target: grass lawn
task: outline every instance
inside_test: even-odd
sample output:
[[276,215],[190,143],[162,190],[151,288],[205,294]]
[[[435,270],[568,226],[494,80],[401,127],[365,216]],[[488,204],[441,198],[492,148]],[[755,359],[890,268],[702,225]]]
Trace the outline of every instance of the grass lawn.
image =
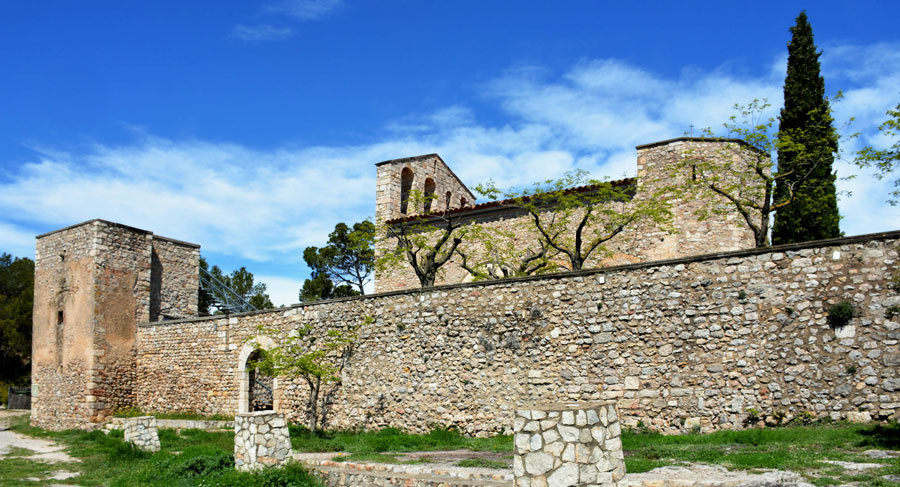
[[[627,472],[632,473],[644,472],[660,466],[694,463],[719,464],[731,469],[753,470],[762,469],[790,470],[804,474],[816,485],[836,485],[853,481],[863,486],[879,487],[900,485],[884,479],[885,475],[900,475],[900,458],[874,459],[862,454],[867,449],[900,450],[900,423],[886,425],[829,424],[670,436],[647,432],[623,431]],[[161,451],[155,454],[142,453],[123,442],[121,432],[112,433],[72,431],[52,432],[28,426],[25,417],[13,418],[13,429],[20,433],[52,440],[66,446],[71,455],[80,458],[82,462],[53,467],[26,459],[28,452],[17,450],[0,459],[0,487],[38,485],[21,480],[30,477],[45,477],[56,470],[80,471],[81,475],[64,483],[88,486],[101,485],[115,487],[146,486],[184,487],[193,486],[316,486],[318,482],[296,466],[259,474],[239,474],[233,471],[233,433],[226,431],[210,432],[195,430],[176,431],[165,429],[160,431]],[[350,454],[340,458],[359,461],[399,461],[392,453],[464,449],[509,454],[513,451],[513,437],[468,438],[455,431],[435,430],[423,435],[409,435],[392,428],[369,432],[327,432],[311,435],[302,427],[290,426],[294,450],[305,452],[344,452]],[[884,467],[850,475],[840,466],[826,464],[821,460],[879,463]],[[461,461],[458,465],[494,468],[504,467],[503,462],[474,459]]]
[[[107,435],[100,431],[86,432],[75,430],[52,432],[28,426],[26,417],[18,417],[11,420],[13,430],[19,433],[50,440],[65,446],[69,454],[81,460],[77,463],[67,463],[52,465],[24,458],[28,453],[20,449],[0,458],[0,487],[13,487],[59,483],[88,486],[131,487],[143,486],[156,487],[224,487],[228,486],[269,487],[318,487],[322,484],[297,465],[257,474],[239,473],[233,469],[233,432],[209,432],[197,430],[183,430],[178,433],[170,429],[159,430],[162,451],[152,454],[136,450],[123,441],[121,431]],[[60,482],[26,481],[28,477],[45,478],[57,469],[80,472],[80,476]]]

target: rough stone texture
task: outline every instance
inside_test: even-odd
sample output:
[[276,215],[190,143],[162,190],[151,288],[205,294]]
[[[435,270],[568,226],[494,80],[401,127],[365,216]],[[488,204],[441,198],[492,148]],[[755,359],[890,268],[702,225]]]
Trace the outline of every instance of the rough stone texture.
[[[740,428],[751,406],[765,415],[778,411],[794,416],[808,411],[819,417],[846,418],[850,412],[867,412],[873,420],[898,417],[900,409],[900,374],[896,365],[900,323],[884,317],[886,308],[900,303],[889,282],[896,271],[900,232],[523,279],[475,283],[299,305],[290,308],[223,317],[141,324],[138,328],[137,406],[143,409],[231,414],[238,410],[240,349],[256,337],[260,325],[288,330],[310,323],[316,333],[357,324],[370,315],[376,321],[363,330],[328,414],[328,428],[377,428],[389,425],[420,432],[432,425],[454,426],[471,436],[510,432],[514,410],[527,402],[616,400],[623,425],[634,426],[639,421],[656,430],[672,432]],[[281,412],[302,421],[307,395],[303,381],[283,380],[275,390]],[[841,338],[826,322],[828,306],[844,299],[856,307],[853,336]]]
[[141,417],[126,418],[123,422],[124,440],[139,449],[152,452],[159,451],[160,445],[158,434],[156,418],[152,416],[143,416]]
[[[743,222],[742,218],[723,197],[701,197],[689,191],[680,191],[670,196],[676,232],[666,233],[653,224],[632,225],[605,244],[608,252],[594,252],[584,267],[602,267],[736,250],[754,247],[753,235]],[[687,138],[682,138],[637,147],[637,170],[637,190],[633,200],[656,198],[655,193],[662,188],[672,186],[676,179],[674,166],[687,157],[710,158],[744,158],[753,157],[745,146],[730,139],[715,141]],[[516,247],[524,254],[537,248],[538,236],[528,215],[522,211],[505,206],[488,203],[452,211],[453,217],[464,225],[477,225],[506,238],[511,235]],[[400,160],[379,166],[376,200],[376,222],[381,223],[404,216],[400,211],[400,170],[409,166],[415,173],[433,174],[432,166],[447,172],[451,170],[435,155]],[[406,264],[401,268],[377,271],[374,287],[378,292],[414,288],[420,285],[411,268]],[[471,282],[472,276],[460,266],[460,256],[456,256],[439,270],[437,284]],[[483,257],[484,250],[479,243],[463,239],[460,248],[473,262]],[[445,184],[456,192],[465,188],[458,179],[447,177],[439,180],[438,190]],[[381,239],[376,248],[380,255],[386,245],[394,245],[392,239]],[[707,218],[701,220],[695,212],[702,207],[710,210]],[[414,179],[413,187],[421,189],[422,179]],[[563,268],[568,262],[559,261]],[[409,209],[409,215],[418,213]]]
[[[376,221],[380,222],[404,216],[401,212],[401,173],[405,167],[413,172],[412,188],[424,193],[426,179],[432,179],[436,186],[434,194],[436,199],[432,202],[432,209],[457,208],[475,204],[476,198],[437,154],[426,155],[386,161],[377,164],[376,185]],[[425,208],[407,208],[407,214],[421,213]],[[449,191],[450,199],[446,199]]]
[[240,471],[247,471],[284,464],[291,460],[291,446],[288,427],[283,414],[268,411],[236,415],[234,427],[235,435],[234,439],[235,445],[234,456],[236,469]]
[[196,316],[198,246],[156,237],[150,232],[101,220],[93,220],[75,226],[38,236],[36,245],[32,377],[32,423],[49,429],[90,428],[105,420],[111,412],[134,405],[135,344],[137,323],[151,320],[159,316],[153,310],[166,310],[180,317]]
[[[177,430],[188,429],[197,429],[210,431],[228,429],[234,428],[234,421],[201,420],[161,419],[156,419],[156,426],[161,429],[173,429]],[[124,425],[128,418],[121,418],[115,417],[107,421],[102,429],[106,432],[117,430],[124,429]]]
[[586,486],[597,487],[616,487],[625,474],[625,466],[621,440],[621,429],[614,401],[590,404],[562,404],[529,406],[525,409],[516,410],[513,427],[515,448],[514,473],[516,487],[550,486],[555,487]]

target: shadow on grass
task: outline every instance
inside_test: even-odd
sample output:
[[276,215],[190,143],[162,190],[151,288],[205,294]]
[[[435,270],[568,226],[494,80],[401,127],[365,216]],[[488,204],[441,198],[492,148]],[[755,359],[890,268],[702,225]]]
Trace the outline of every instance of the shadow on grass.
[[890,449],[900,449],[900,423],[894,422],[887,424],[876,424],[861,430],[859,434],[865,437],[859,444],[861,446],[867,446]]

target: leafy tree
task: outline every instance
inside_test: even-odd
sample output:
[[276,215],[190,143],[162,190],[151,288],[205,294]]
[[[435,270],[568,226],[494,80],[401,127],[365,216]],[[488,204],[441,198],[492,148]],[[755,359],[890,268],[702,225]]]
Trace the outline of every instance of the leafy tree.
[[553,271],[558,267],[552,259],[559,253],[548,247],[544,240],[539,240],[530,248],[518,240],[514,230],[507,230],[478,225],[474,225],[465,229],[464,245],[456,250],[461,259],[461,267],[471,274],[475,280],[486,280],[525,276]]
[[[442,210],[424,215],[413,215],[385,225],[380,233],[388,242],[382,247],[387,250],[377,258],[376,264],[380,271],[388,271],[399,268],[407,264],[411,266],[422,287],[433,287],[440,268],[451,260],[462,240],[462,221],[459,215],[452,212],[448,207]],[[427,195],[417,190],[411,190],[408,197],[409,205],[414,208],[423,208],[425,200],[434,199],[434,195]]]
[[305,248],[303,255],[304,260],[313,272],[310,279],[305,280],[299,296],[302,301],[308,301],[364,294],[364,286],[369,282],[375,259],[374,251],[375,227],[371,221],[365,220],[354,224],[351,228],[343,222],[337,224],[334,231],[329,236],[327,245],[321,248],[313,246]]
[[[225,275],[221,268],[214,264],[210,269],[205,258],[200,257],[200,267],[238,294],[257,309],[270,309],[275,307],[267,293],[267,284],[260,282],[255,282],[253,274],[243,266],[235,270],[229,275]],[[210,306],[214,307],[216,302],[220,302],[225,300],[223,296],[217,296],[209,290],[201,289],[198,298],[198,309],[201,316],[210,314]]]
[[[735,114],[724,124],[729,136],[744,141],[748,147],[741,147],[737,144],[724,144],[712,155],[693,150],[687,151],[669,174],[674,190],[689,193],[700,187],[699,196],[708,202],[696,211],[701,220],[711,215],[737,211],[753,234],[756,247],[769,247],[770,222],[773,216],[794,202],[796,197],[795,188],[804,182],[809,173],[805,168],[796,166],[775,167],[772,156],[779,152],[789,152],[801,160],[810,160],[809,151],[818,153],[821,147],[801,128],[788,131],[774,131],[775,118],[764,116],[770,106],[766,100],[755,100],[747,105],[735,105]],[[702,130],[702,137],[714,141],[723,141],[709,128]],[[814,133],[819,129],[814,127],[809,130]],[[683,174],[693,174],[685,179]],[[781,188],[780,192],[775,190],[776,186]]]
[[260,359],[252,365],[264,373],[273,377],[278,376],[303,379],[309,387],[309,394],[307,402],[307,417],[309,430],[313,433],[319,428],[321,419],[326,411],[327,400],[336,387],[340,385],[340,373],[349,361],[358,338],[360,328],[373,322],[373,318],[367,316],[363,322],[345,330],[331,329],[323,334],[316,334],[312,325],[302,325],[288,333],[272,328],[260,327],[260,332],[265,335],[277,338],[278,345],[270,348],[260,355]]
[[[886,112],[888,119],[877,128],[882,136],[895,139],[893,145],[883,149],[878,149],[868,146],[857,152],[855,162],[860,167],[865,168],[874,167],[876,178],[881,179],[895,172],[900,164],[900,103],[895,108]],[[888,202],[892,205],[897,205],[897,200],[900,196],[900,178],[894,180],[894,189],[891,193]]]
[[778,172],[783,176],[776,181],[774,200],[789,202],[776,212],[772,233],[773,245],[839,237],[841,235],[834,174],[832,167],[838,147],[838,136],[833,124],[829,102],[825,94],[824,80],[820,73],[819,55],[814,43],[812,30],[805,12],[801,12],[791,30],[792,39],[788,46],[788,61],[784,89],[784,106],[780,112],[778,139],[784,141],[790,139],[791,143],[777,145]]
[[527,270],[530,262],[538,262],[547,258],[547,250],[559,254],[563,266],[571,270],[582,270],[589,259],[600,254],[610,254],[607,243],[630,226],[651,222],[666,228],[672,218],[666,198],[662,194],[640,199],[634,197],[636,188],[634,184],[617,181],[590,179],[586,171],[576,170],[566,174],[563,178],[536,183],[524,191],[500,192],[492,182],[477,186],[476,191],[491,198],[503,197],[506,206],[523,210],[527,215],[537,236],[538,250],[533,250],[524,256],[518,268]]
[[5,396],[7,385],[22,385],[29,383],[30,371],[34,277],[34,262],[27,258],[14,258],[9,254],[3,252],[0,256],[0,382],[1,394]]

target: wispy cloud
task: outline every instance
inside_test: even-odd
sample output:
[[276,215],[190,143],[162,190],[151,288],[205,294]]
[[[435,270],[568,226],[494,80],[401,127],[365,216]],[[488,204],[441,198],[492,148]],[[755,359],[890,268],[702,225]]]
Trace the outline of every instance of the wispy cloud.
[[285,15],[301,21],[316,20],[332,14],[339,10],[343,5],[342,0],[284,0],[271,3],[264,7],[264,12]]
[[255,25],[236,25],[231,32],[233,36],[240,39],[253,42],[277,40],[287,38],[294,31],[289,27],[276,26],[267,24],[259,24]]
[[[765,97],[778,107],[784,75],[774,69],[764,77],[748,78],[723,69],[665,77],[646,67],[611,59],[581,61],[557,76],[532,67],[512,70],[484,85],[484,99],[500,107],[506,119],[497,125],[479,122],[478,113],[463,104],[387,122],[392,134],[378,144],[252,149],[240,145],[193,140],[170,140],[144,135],[127,145],[98,145],[85,152],[72,153],[61,147],[41,148],[0,183],[0,248],[33,247],[33,233],[99,217],[153,230],[157,233],[202,244],[205,251],[254,261],[295,262],[304,246],[322,244],[337,221],[353,222],[374,214],[374,162],[437,151],[469,185],[493,178],[500,186],[520,186],[580,167],[598,176],[618,177],[635,173],[635,145],[682,135],[692,127],[718,127],[729,117],[732,104]],[[862,132],[862,138],[843,144],[848,154],[873,138],[885,110],[900,101],[900,65],[875,62],[886,51],[900,52],[900,45],[876,47],[827,47],[823,59],[830,92],[842,87],[846,98],[836,107],[840,121],[852,114],[863,114],[849,130]],[[862,176],[838,184],[853,196],[841,198],[842,228],[848,235],[900,228],[900,213],[884,203],[891,183]],[[294,295],[301,279],[269,270],[265,277],[283,298]],[[840,177],[858,172],[846,158],[836,165]]]

